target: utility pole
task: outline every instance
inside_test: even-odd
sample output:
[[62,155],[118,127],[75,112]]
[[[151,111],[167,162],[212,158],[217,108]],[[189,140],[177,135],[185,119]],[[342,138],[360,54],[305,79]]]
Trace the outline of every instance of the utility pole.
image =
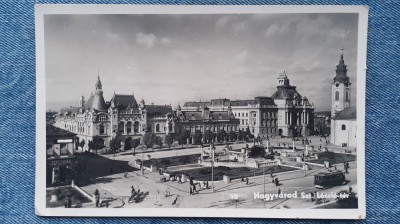
[[215,148],[213,144],[210,144],[210,148],[211,152],[210,152],[212,155],[211,167],[212,175],[212,190],[214,193],[214,174],[213,170],[214,166],[214,160]]
[[256,185],[255,174],[256,174],[256,170],[254,170],[254,178],[253,176],[254,181],[254,185]]
[[[265,186],[266,182],[265,175],[265,165],[263,168],[263,187],[264,193],[263,191],[264,195],[264,197],[266,193]],[[266,201],[264,198],[263,202],[264,200],[264,206],[265,208],[265,203]]]
[[144,175],[144,147],[146,146],[142,145],[142,162],[141,166],[142,170],[142,175]]

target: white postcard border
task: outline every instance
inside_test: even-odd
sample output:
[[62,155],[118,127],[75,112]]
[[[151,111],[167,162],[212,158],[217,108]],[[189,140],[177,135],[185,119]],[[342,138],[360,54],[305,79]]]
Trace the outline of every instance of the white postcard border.
[[[124,216],[131,217],[216,217],[249,218],[284,218],[293,219],[302,218],[325,219],[364,219],[366,215],[365,174],[365,105],[366,83],[366,62],[367,40],[368,6],[286,6],[282,5],[276,6],[245,6],[241,5],[229,6],[218,6],[214,5],[200,6],[171,5],[72,5],[36,5],[35,9],[36,57],[36,171],[35,194],[35,214],[42,216],[75,216],[120,217]],[[61,208],[46,208],[46,141],[45,137],[46,129],[45,125],[46,99],[44,40],[44,26],[43,15],[48,14],[201,14],[255,13],[359,13],[358,34],[357,69],[357,187],[359,203],[358,209],[320,209],[316,210],[308,209],[210,209],[184,208],[131,208],[109,209],[105,210],[96,208],[67,209]]]

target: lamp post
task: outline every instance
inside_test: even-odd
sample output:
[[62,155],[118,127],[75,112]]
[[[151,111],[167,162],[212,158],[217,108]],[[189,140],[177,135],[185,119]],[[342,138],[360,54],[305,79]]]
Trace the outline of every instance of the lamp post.
[[146,145],[142,144],[142,162],[141,166],[142,170],[142,175],[144,175],[144,152],[145,146]]
[[215,148],[213,144],[210,144],[210,152],[212,155],[211,167],[212,175],[212,190],[214,193],[214,174],[213,170],[214,166],[214,160]]

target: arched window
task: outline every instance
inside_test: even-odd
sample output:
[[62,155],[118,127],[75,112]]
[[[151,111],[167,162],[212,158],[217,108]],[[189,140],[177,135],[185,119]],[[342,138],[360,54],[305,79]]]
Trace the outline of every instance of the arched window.
[[346,125],[343,124],[342,126],[342,130],[346,130]]
[[156,126],[156,132],[160,132],[160,125],[158,123]]
[[100,127],[100,135],[106,134],[105,133],[105,129],[103,124],[101,124]]
[[132,122],[128,121],[130,122],[127,122],[126,127],[127,125],[127,132],[129,135],[132,131]]
[[118,132],[122,134],[123,132],[124,134],[124,123],[122,122],[121,121],[118,125]]
[[135,121],[137,122],[134,122],[134,133],[137,133],[139,130],[139,122]]
[[335,94],[335,100],[339,100],[339,91],[336,91]]
[[348,101],[349,101],[349,91],[348,90],[346,91],[345,100]]

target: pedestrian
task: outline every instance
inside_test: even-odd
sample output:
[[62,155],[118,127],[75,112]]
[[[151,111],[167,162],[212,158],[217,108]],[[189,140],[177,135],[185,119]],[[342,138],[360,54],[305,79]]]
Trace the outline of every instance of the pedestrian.
[[206,189],[209,189],[209,183],[210,182],[206,181]]
[[126,179],[128,176],[128,174],[126,170],[124,176]]
[[132,184],[131,189],[131,195],[135,194],[136,192],[134,187],[133,186]]
[[279,181],[277,177],[275,179],[275,185],[278,186],[279,186]]
[[178,179],[178,183],[181,184],[182,183],[181,180],[181,176],[179,176]]
[[250,184],[249,183],[249,179],[250,178],[246,177],[246,185]]
[[167,189],[164,194],[165,194],[165,198],[168,198],[169,197],[168,190],[169,189]]
[[177,203],[178,197],[177,195],[172,204],[173,205],[175,205]]
[[107,199],[106,204],[106,208],[110,207],[109,206],[109,201]]
[[190,193],[189,191],[190,195],[190,197],[193,193],[192,186],[190,186]]
[[99,193],[98,189],[96,189],[94,193],[95,197],[95,204],[96,208],[99,207],[100,194]]
[[244,177],[242,175],[241,180],[241,182],[244,182]]
[[281,189],[279,187],[278,189],[278,195],[282,194],[281,193]]
[[197,189],[196,188],[196,184],[191,185],[193,186],[193,194],[194,192],[198,193]]

